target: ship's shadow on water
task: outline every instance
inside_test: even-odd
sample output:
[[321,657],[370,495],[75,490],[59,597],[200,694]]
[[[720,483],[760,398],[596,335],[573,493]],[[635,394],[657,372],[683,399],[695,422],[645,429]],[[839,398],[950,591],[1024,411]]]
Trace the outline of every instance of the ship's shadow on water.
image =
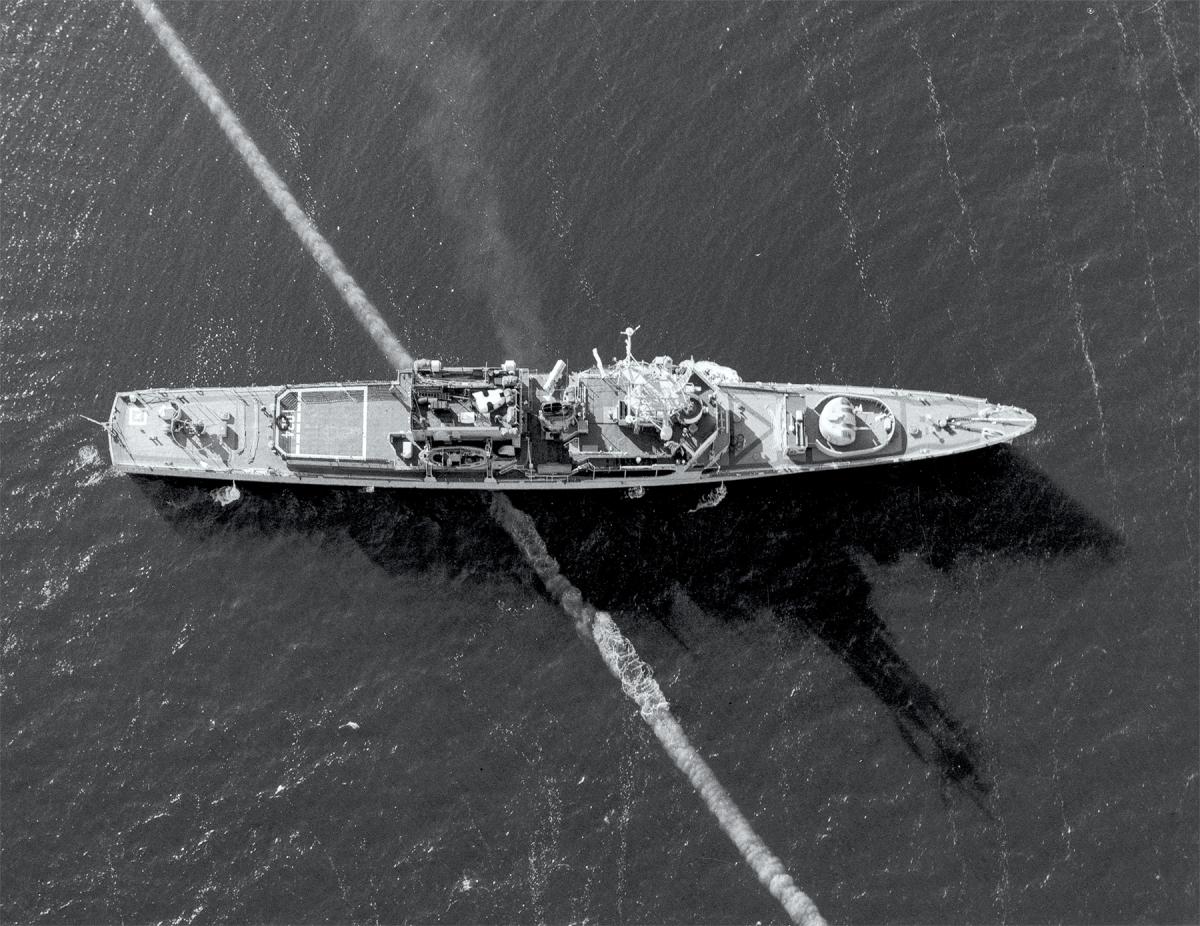
[[[1002,555],[1042,558],[1078,552],[1108,558],[1120,547],[1120,537],[1052,484],[1046,476],[1006,447],[945,461],[730,485],[727,497],[717,506],[692,512],[705,489],[652,490],[636,501],[617,491],[590,493],[513,493],[513,502],[533,517],[564,573],[599,607],[622,612],[624,622],[662,619],[680,588],[705,612],[734,621],[769,611],[794,637],[815,636],[842,660],[887,709],[908,748],[950,784],[985,808],[989,783],[981,765],[979,743],[944,700],[898,652],[887,626],[872,607],[864,557],[885,564],[914,554],[936,569],[947,570],[969,558]],[[283,530],[352,538],[377,565],[394,574],[431,569],[467,576],[522,575],[532,584],[532,574],[503,531],[488,517],[487,496],[475,493],[405,492],[245,487],[241,504],[223,510],[196,484],[139,478],[144,493],[177,529],[202,536],[234,530],[273,533]]]

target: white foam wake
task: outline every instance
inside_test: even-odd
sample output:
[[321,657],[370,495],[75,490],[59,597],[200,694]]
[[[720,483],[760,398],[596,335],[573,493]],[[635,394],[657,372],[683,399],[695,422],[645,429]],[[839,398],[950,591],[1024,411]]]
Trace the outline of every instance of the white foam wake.
[[[825,922],[810,899],[795,885],[780,861],[761,840],[671,714],[666,699],[648,667],[609,616],[584,601],[579,590],[564,577],[529,517],[513,508],[505,496],[495,492],[492,511],[495,518],[513,538],[552,596],[575,622],[576,629],[592,638],[602,657],[677,766],[684,773],[759,878],[795,922],[808,926],[824,926]],[[412,359],[277,174],[217,90],[151,0],[131,0],[185,78],[212,113],[257,180],[311,254],[338,289],[352,312],[395,367],[410,365]]]
[[398,368],[412,365],[413,358],[398,340],[376,308],[352,277],[333,249],[295,199],[284,182],[245,130],[235,114],[155,5],[151,0],[131,0],[184,78],[215,117],[220,126],[264,191],[279,210],[305,247],[333,283],[350,309],[393,366]]
[[492,516],[512,537],[553,598],[573,620],[578,631],[593,640],[610,672],[618,679],[626,695],[638,705],[641,714],[677,767],[686,775],[720,825],[758,877],[794,921],[805,926],[821,926],[825,923],[812,900],[798,888],[779,860],[757,834],[672,715],[668,703],[649,668],[607,613],[596,609],[584,600],[581,593],[561,572],[555,559],[551,556],[531,519],[513,506],[503,494],[493,494]]

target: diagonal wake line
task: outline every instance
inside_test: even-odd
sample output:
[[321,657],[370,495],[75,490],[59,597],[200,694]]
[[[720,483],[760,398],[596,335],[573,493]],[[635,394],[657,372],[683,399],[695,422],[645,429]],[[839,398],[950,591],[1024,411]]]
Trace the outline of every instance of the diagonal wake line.
[[545,586],[548,593],[573,620],[578,632],[592,639],[610,672],[618,679],[625,694],[638,705],[641,714],[677,767],[685,774],[719,824],[757,876],[795,922],[804,926],[824,926],[825,922],[811,899],[796,885],[779,860],[762,841],[673,716],[665,698],[650,669],[606,612],[598,610],[584,600],[581,593],[561,572],[529,516],[516,509],[502,492],[493,494],[492,515],[516,543]]
[[216,87],[193,57],[152,0],[131,0],[187,82],[214,116],[225,134],[274,205],[278,208],[301,242],[335,286],[354,315],[395,368],[411,366],[413,358],[393,333],[377,309],[351,275],[334,250],[296,200],[283,180],[257,146]]
[[[562,575],[529,517],[516,510],[502,493],[494,493],[492,514],[515,541],[552,596],[575,621],[580,632],[590,635],[609,669],[635,704],[674,762],[686,776],[761,881],[795,922],[804,926],[824,926],[825,922],[810,898],[797,887],[779,860],[758,836],[670,712],[669,706],[650,670],[607,613],[599,611],[584,601],[580,592]],[[315,260],[337,288],[351,311],[391,362],[398,367],[411,365],[412,358],[287,188],[218,91],[151,0],[131,0],[183,76],[211,112],[252,173]]]

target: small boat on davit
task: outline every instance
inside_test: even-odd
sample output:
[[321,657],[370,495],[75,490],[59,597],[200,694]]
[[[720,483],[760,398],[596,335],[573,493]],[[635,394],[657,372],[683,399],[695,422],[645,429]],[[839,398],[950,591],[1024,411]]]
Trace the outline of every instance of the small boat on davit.
[[113,466],[128,473],[232,481],[369,487],[495,490],[572,490],[710,483],[929,459],[1007,442],[1034,429],[1037,420],[1028,411],[968,396],[911,390],[745,381],[733,370],[707,360],[635,359],[632,349],[633,328],[626,328],[624,357],[606,365],[594,350],[594,367],[572,374],[560,359],[547,374],[519,367],[511,360],[496,366],[446,367],[439,361],[418,360],[393,380],[236,388],[149,389],[118,393],[106,425]]

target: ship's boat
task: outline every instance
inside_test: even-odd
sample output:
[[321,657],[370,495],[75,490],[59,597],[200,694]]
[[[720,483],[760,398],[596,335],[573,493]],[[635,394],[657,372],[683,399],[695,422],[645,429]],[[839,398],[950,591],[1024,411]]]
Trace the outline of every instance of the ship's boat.
[[894,389],[743,381],[736,371],[708,360],[636,359],[631,348],[635,328],[626,328],[625,356],[606,365],[595,350],[593,367],[572,374],[560,359],[547,374],[519,367],[511,360],[497,366],[445,367],[440,361],[419,360],[392,380],[265,387],[139,390],[117,394],[106,426],[113,466],[131,473],[249,482],[491,490],[625,488],[639,492],[648,486],[726,481],[927,459],[1011,441],[1035,427],[1036,419],[1025,410],[963,395]]

